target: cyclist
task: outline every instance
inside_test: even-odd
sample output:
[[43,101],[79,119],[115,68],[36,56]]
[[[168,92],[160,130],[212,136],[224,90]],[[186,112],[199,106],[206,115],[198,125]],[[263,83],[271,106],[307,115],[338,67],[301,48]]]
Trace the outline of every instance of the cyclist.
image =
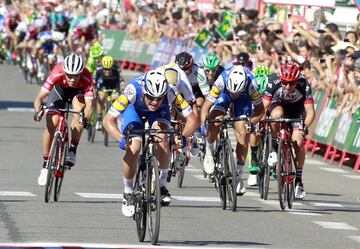
[[99,42],[95,42],[93,46],[90,49],[89,58],[88,58],[86,63],[86,67],[90,72],[93,76],[94,74],[95,76],[96,70],[98,67],[99,64],[100,66],[101,57],[103,54],[103,49],[100,43]]
[[124,80],[120,74],[119,68],[117,66],[114,62],[113,58],[110,56],[104,56],[101,61],[102,67],[97,69],[95,75],[95,80],[98,97],[97,106],[96,105],[97,115],[96,130],[102,130],[102,112],[104,109],[105,102],[107,97],[107,93],[101,90],[113,90],[111,94],[113,100],[115,100],[119,95],[121,88],[124,88],[125,84]]
[[[210,91],[210,87],[207,83],[206,76],[203,68],[196,64],[192,55],[185,51],[180,53],[175,56],[175,63],[184,71],[191,86],[193,93],[195,97],[196,109],[196,113],[200,113],[200,110],[204,102],[204,94],[206,95]],[[194,156],[198,155],[199,151],[199,147],[197,143],[197,139],[196,139],[198,135],[197,130],[193,135],[191,150],[191,152]],[[200,115],[198,115],[199,121],[200,123]]]
[[[35,113],[38,114],[42,104],[46,97],[48,97],[46,105],[49,109],[46,113],[46,128],[43,134],[43,156],[44,160],[38,181],[38,185],[46,185],[47,169],[48,154],[50,149],[52,138],[59,120],[58,112],[54,109],[50,108],[64,108],[67,100],[71,99],[72,106],[75,111],[83,111],[87,105],[91,105],[94,96],[93,81],[88,69],[84,69],[84,63],[81,57],[73,54],[66,57],[64,61],[59,63],[54,67],[49,76],[38,93],[34,101],[34,105]],[[82,124],[79,115],[74,115],[71,125],[71,143],[66,161],[66,165],[71,167],[75,164],[76,158],[76,152],[83,128],[86,124],[86,117]],[[37,114],[34,117],[35,121],[41,121]],[[89,99],[89,101],[85,101],[85,99]]]
[[[138,159],[141,148],[141,137],[137,136],[132,136],[125,140],[124,135],[127,129],[144,129],[144,124],[141,118],[146,117],[150,127],[158,129],[168,129],[170,126],[170,109],[169,104],[174,102],[177,108],[180,109],[186,120],[180,144],[185,145],[187,137],[191,135],[199,126],[198,120],[186,100],[184,100],[175,87],[169,84],[164,74],[164,69],[155,69],[148,72],[144,75],[136,78],[129,82],[124,91],[113,104],[104,118],[103,123],[104,127],[115,139],[119,141],[119,147],[126,150],[122,163],[124,176],[124,193],[122,205],[122,211],[125,217],[132,217],[135,211],[134,202],[133,185],[134,177],[136,172]],[[155,144],[155,154],[159,162],[159,168],[161,169],[160,180],[160,188],[163,205],[168,205],[171,201],[169,192],[166,187],[169,163],[169,145],[166,135],[158,135],[160,138],[160,142]],[[122,114],[122,122],[121,130],[119,130],[116,120]]]
[[[298,118],[305,115],[304,127],[300,127],[300,123],[292,123],[292,139],[294,143],[294,147],[296,156],[295,161],[296,172],[295,187],[295,198],[302,199],[305,197],[305,192],[302,180],[302,175],[305,158],[305,152],[303,144],[304,138],[307,133],[307,128],[312,122],[315,116],[314,103],[311,87],[306,78],[301,75],[298,66],[292,63],[282,64],[279,73],[279,75],[275,74],[269,76],[269,82],[263,96],[264,108],[270,112],[270,116],[275,119],[284,117],[291,118]],[[269,164],[275,165],[277,160],[277,156],[276,152],[278,147],[276,141],[273,142],[275,152],[271,152],[269,156]],[[278,128],[276,125],[272,125],[272,129],[275,131],[273,135],[277,134]]]
[[[234,107],[233,116],[238,117],[244,115],[251,117],[251,126],[255,125],[263,117],[264,109],[261,97],[254,77],[249,70],[242,66],[238,65],[231,65],[224,70],[213,85],[209,94],[206,99],[201,111],[201,122],[203,131],[206,129],[204,125],[207,117],[211,118],[224,117],[230,104],[233,103]],[[242,177],[246,158],[250,132],[251,128],[249,124],[245,121],[238,121],[234,123],[237,142],[236,150],[237,158],[237,179],[238,183],[236,191],[240,195],[244,194],[246,190],[244,186]],[[204,159],[204,171],[208,174],[213,174],[215,165],[213,158],[214,144],[220,129],[220,123],[208,124],[206,135],[206,151]],[[254,105],[254,113],[252,110],[252,105]]]
[[[206,56],[205,55],[203,62],[204,71],[206,76],[208,85],[209,85],[208,90],[207,92],[203,91],[202,92],[204,96],[207,96],[210,90],[210,88],[216,80],[225,69],[220,63],[220,60],[217,54],[210,54]],[[206,88],[203,89],[206,90]]]
[[[259,137],[257,133],[255,132],[254,132],[250,134],[250,143],[251,157],[251,161],[249,165],[249,175],[248,180],[247,182],[249,186],[255,186],[257,183],[257,174],[258,174],[260,170],[259,163],[257,160],[257,153],[259,141]],[[263,65],[259,65],[254,68],[253,73],[253,74],[258,85],[259,91],[262,96],[266,88],[268,81],[268,77],[266,76],[271,73],[269,68]]]

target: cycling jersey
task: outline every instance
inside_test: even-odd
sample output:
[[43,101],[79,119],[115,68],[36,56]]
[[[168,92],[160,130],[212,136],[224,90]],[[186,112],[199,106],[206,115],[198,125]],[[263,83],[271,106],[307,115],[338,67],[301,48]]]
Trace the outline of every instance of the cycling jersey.
[[[228,76],[230,72],[234,66],[229,66],[224,70],[216,80],[213,85],[209,93],[206,98],[212,102],[215,102],[216,100],[220,95],[223,92],[231,96],[226,88],[226,83],[228,79]],[[257,105],[261,103],[262,102],[261,95],[259,92],[256,80],[252,74],[248,69],[244,67],[244,71],[246,72],[247,76],[246,84],[245,89],[240,95],[240,97],[242,96],[246,96],[250,98],[252,102],[253,105]]]
[[95,75],[95,81],[97,85],[97,87],[96,85],[97,90],[106,89],[114,89],[119,90],[120,88],[120,84],[123,80],[124,81],[120,75],[120,71],[118,67],[117,66],[113,66],[111,70],[112,70],[111,75],[109,76],[105,76],[104,73],[104,69],[102,68],[97,69]]
[[97,33],[96,26],[94,25],[89,25],[85,31],[83,30],[78,26],[75,29],[72,35],[72,40],[82,39],[80,38],[83,37],[85,38],[85,41],[91,41],[96,38],[97,38]]
[[187,76],[183,70],[181,70],[179,66],[175,63],[171,63],[171,64],[161,66],[160,68],[162,68],[166,71],[168,70],[173,72],[175,73],[174,77],[176,78],[174,79],[169,79],[169,77],[166,72],[165,75],[168,79],[169,83],[175,85],[177,90],[182,94],[187,102],[191,104],[195,103],[196,99],[192,90],[192,88]]
[[85,68],[82,73],[81,73],[79,82],[77,83],[76,87],[70,87],[66,79],[65,73],[62,67],[62,62],[56,64],[46,81],[42,84],[42,89],[48,92],[50,92],[54,86],[55,85],[59,84],[63,88],[75,88],[80,89],[83,91],[85,98],[90,98],[90,99],[94,97],[94,94],[93,79],[89,71]]
[[209,85],[208,85],[204,69],[200,67],[196,64],[193,64],[190,75],[187,76],[189,82],[193,89],[198,87],[201,91],[203,95],[207,95],[209,93],[210,89]]

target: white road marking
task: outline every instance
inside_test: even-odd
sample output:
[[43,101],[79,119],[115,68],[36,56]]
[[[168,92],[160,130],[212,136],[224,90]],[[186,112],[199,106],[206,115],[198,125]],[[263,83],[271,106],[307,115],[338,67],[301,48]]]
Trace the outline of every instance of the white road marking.
[[305,161],[306,164],[322,165],[328,165],[328,164],[327,162],[323,162],[315,159],[308,159],[308,157]]
[[205,177],[201,174],[202,175],[197,175],[193,174],[192,176],[199,180],[202,180],[209,181],[208,178],[203,178]]
[[309,210],[297,209],[295,209],[291,211],[288,211],[288,213],[296,215],[312,216],[322,216],[321,214],[312,212],[309,212]]
[[204,170],[195,168],[187,168],[189,167],[185,168],[186,171],[193,172],[201,172]]
[[360,179],[360,175],[350,175],[344,174],[342,175],[348,178],[355,179]]
[[348,223],[336,222],[329,222],[313,221],[315,223],[326,229],[331,229],[348,230],[358,230],[358,229],[354,227],[347,224]]
[[311,205],[321,207],[343,207],[343,205],[336,203],[324,203],[312,202]]
[[347,236],[347,237],[360,243],[360,236]]
[[29,192],[15,191],[0,191],[0,196],[30,196],[28,197],[38,196]]
[[327,168],[324,167],[320,168],[320,169],[331,172],[336,173],[348,173],[346,171],[338,168]]
[[7,111],[14,112],[34,112],[34,108],[29,108],[13,107],[9,107],[8,106]]
[[[258,199],[259,201],[269,205],[280,205],[278,200],[268,200]],[[299,202],[293,202],[293,206],[303,206],[303,204]]]
[[121,194],[113,194],[97,193],[80,193],[76,192],[74,193],[82,197],[87,198],[94,198],[111,199],[122,199],[123,195]]

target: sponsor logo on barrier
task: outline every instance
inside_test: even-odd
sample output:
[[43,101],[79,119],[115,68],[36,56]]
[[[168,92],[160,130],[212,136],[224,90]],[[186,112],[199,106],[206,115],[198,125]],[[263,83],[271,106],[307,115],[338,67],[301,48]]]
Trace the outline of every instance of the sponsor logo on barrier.
[[352,145],[354,146],[352,147],[356,147],[360,148],[360,129],[358,129],[356,136]]
[[348,133],[351,126],[351,122],[352,120],[349,116],[348,114],[342,114],[339,123],[334,140],[339,143],[342,144],[344,144]]
[[331,130],[332,125],[335,119],[336,114],[336,110],[331,108],[331,101],[329,101],[324,109],[321,114],[315,130],[314,133],[316,135],[320,137],[327,138]]

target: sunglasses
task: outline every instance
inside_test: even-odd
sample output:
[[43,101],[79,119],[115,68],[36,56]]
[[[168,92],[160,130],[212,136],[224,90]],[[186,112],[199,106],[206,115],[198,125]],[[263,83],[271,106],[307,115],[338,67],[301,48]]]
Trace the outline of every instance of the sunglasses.
[[66,74],[67,77],[71,79],[75,78],[79,78],[80,76],[80,74],[73,75],[71,74]]
[[295,83],[297,82],[295,81],[281,81],[281,84],[285,86],[290,85],[291,86],[292,85],[297,85]]
[[216,70],[215,69],[213,70],[206,68],[204,69],[205,73],[212,73]]
[[153,97],[147,94],[144,95],[152,102],[154,101],[159,102],[164,98],[164,96],[159,98]]

